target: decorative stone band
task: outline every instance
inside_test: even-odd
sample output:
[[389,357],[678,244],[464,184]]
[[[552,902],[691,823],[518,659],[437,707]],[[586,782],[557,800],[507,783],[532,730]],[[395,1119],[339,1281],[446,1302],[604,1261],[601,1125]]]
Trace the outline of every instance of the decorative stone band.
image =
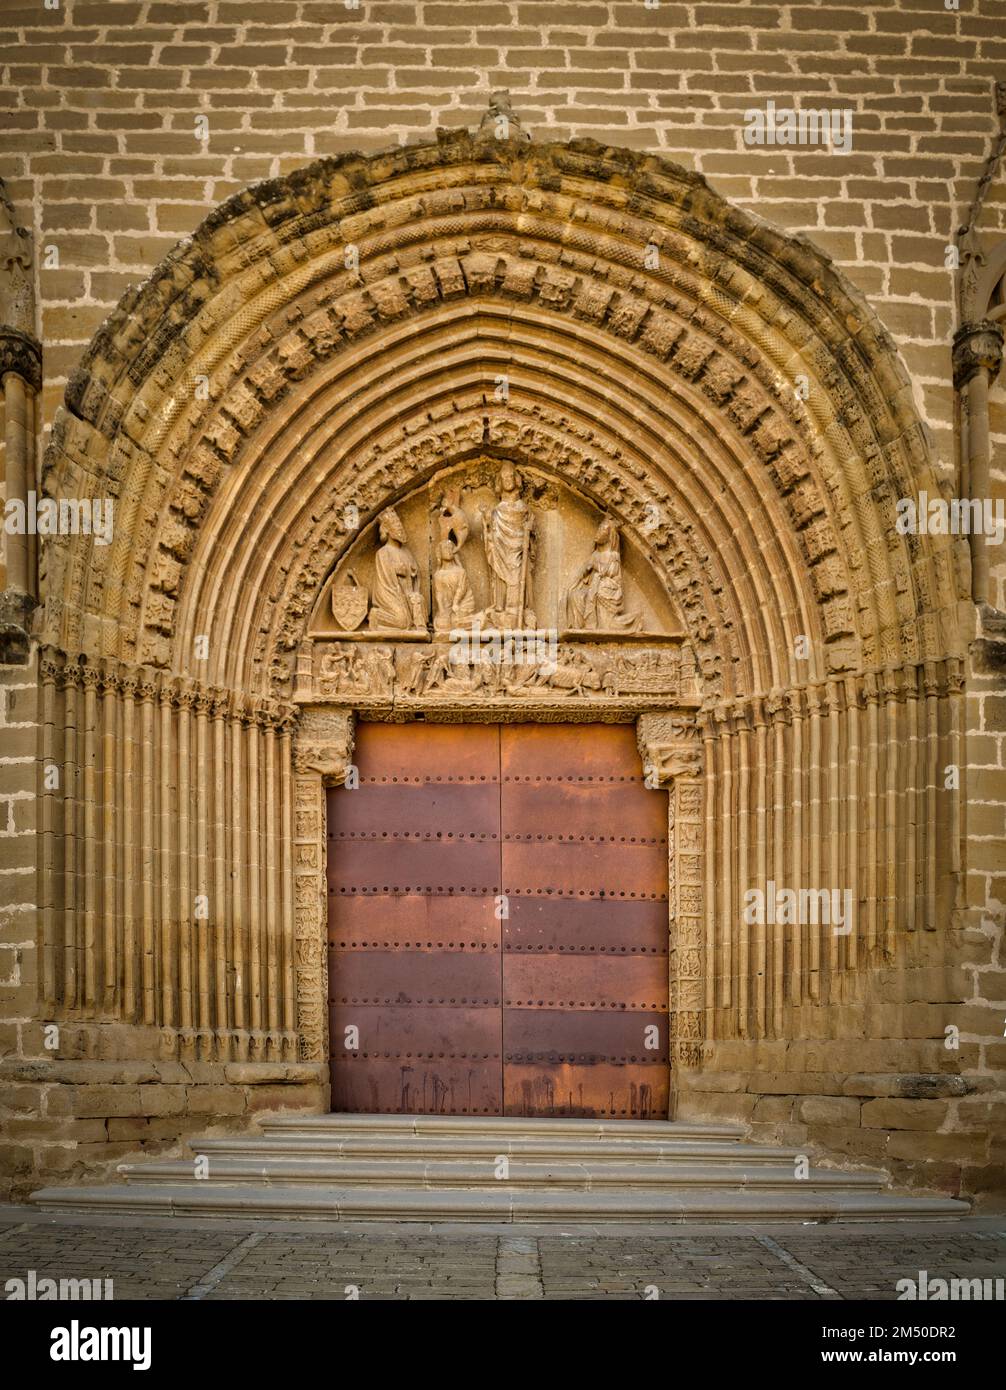
[[344,783],[352,761],[354,742],[354,717],[349,711],[306,710],[294,744],[293,867],[294,883],[294,923],[296,951],[296,1002],[301,1061],[320,1061],[327,1056],[328,1017],[327,1013],[328,983],[325,812],[325,787]]
[[861,675],[848,676],[707,706],[699,716],[704,730],[715,736],[780,721],[788,723],[816,712],[843,712],[851,708],[863,710],[872,705],[917,700],[920,696],[942,698],[961,693],[964,682],[963,659],[949,659],[873,670]]
[[247,696],[231,691],[208,687],[190,678],[109,658],[71,657],[50,646],[44,646],[40,651],[39,668],[41,681],[61,691],[72,689],[87,690],[170,706],[175,709],[188,709],[199,715],[236,720],[245,725],[289,734],[298,723],[301,711],[295,705],[265,697]]
[[705,759],[696,719],[686,714],[643,714],[637,722],[637,740],[649,784],[668,789],[668,855],[669,999],[671,1054],[678,1066],[697,1066],[702,1061],[704,972],[703,920],[704,916],[704,775]]
[[1001,325],[988,319],[963,324],[954,334],[952,354],[954,387],[960,392],[974,376],[983,371],[987,374],[990,383],[997,378],[1002,367],[1004,344],[1004,332]]
[[13,372],[24,380],[27,385],[37,392],[42,388],[42,355],[40,343],[31,335],[13,328],[0,326],[0,381],[9,373]]

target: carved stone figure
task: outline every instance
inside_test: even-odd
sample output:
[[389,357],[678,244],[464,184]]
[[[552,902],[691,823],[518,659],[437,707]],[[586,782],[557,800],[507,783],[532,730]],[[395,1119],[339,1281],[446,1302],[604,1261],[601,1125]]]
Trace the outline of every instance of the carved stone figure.
[[390,696],[393,692],[395,677],[395,662],[393,649],[382,646],[377,646],[372,649],[370,667],[376,693]]
[[322,655],[319,667],[320,682],[323,694],[367,694],[371,687],[370,673],[361,653],[348,646],[334,646]]
[[604,687],[607,692],[616,695],[636,693],[677,694],[680,686],[680,654],[676,651],[643,650],[638,652],[625,652],[615,658],[605,676]]
[[433,624],[435,632],[446,632],[467,624],[475,613],[475,602],[469,580],[458,554],[469,536],[469,522],[459,504],[458,489],[446,493],[440,505],[440,537],[436,552],[437,568],[433,576]]
[[562,660],[527,666],[527,674],[512,683],[508,688],[512,692],[528,689],[532,690],[545,687],[566,693],[583,696],[589,691],[600,691],[602,678],[582,652],[573,649],[562,653]]
[[426,629],[425,603],[419,589],[419,571],[414,557],[408,546],[403,525],[394,508],[387,508],[379,518],[379,536],[381,543],[375,555],[375,575],[373,599],[369,621],[370,629],[406,631]]
[[605,517],[596,532],[592,554],[567,594],[567,621],[573,630],[608,631],[637,631],[642,624],[639,612],[625,613],[623,597],[619,531],[614,521]]
[[533,560],[533,516],[520,494],[520,476],[510,463],[503,463],[498,480],[498,501],[491,511],[483,507],[480,512],[484,546],[491,577],[492,601],[484,616],[487,623],[500,628],[518,629],[536,627],[536,619],[531,607],[531,575]]

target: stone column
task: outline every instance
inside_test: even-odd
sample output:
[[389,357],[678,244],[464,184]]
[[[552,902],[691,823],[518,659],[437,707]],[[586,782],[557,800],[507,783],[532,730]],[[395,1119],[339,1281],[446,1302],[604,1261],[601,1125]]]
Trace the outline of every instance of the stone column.
[[[955,334],[953,342],[953,373],[955,390],[961,393],[966,411],[966,432],[964,465],[966,470],[962,491],[967,498],[984,499],[989,496],[990,449],[989,438],[989,386],[998,377],[1003,358],[1004,333],[1000,324],[988,320],[963,323]],[[981,610],[989,608],[989,569],[986,538],[980,529],[972,528],[970,538],[972,561],[972,598]]]
[[28,621],[37,596],[35,539],[28,534],[29,494],[35,487],[35,400],[41,388],[41,347],[34,335],[35,313],[33,240],[29,231],[18,225],[15,212],[0,181],[0,370],[5,412],[6,501],[21,503],[23,525],[6,535],[6,574],[0,598],[0,664],[23,664],[28,658]]

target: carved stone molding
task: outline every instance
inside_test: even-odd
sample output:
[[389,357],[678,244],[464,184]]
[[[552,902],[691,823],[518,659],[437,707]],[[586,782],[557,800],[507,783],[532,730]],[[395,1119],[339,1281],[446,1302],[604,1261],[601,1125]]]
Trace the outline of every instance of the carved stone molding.
[[[539,429],[574,484],[611,511],[628,538],[642,536],[687,620],[707,696],[724,698],[765,684],[772,642],[792,624],[815,637],[821,672],[895,660],[912,639],[937,658],[956,638],[957,610],[931,572],[950,541],[936,537],[865,547],[858,537],[891,532],[889,499],[930,484],[931,462],[909,383],[869,307],[810,246],[776,233],[723,202],[696,177],[661,160],[580,141],[536,147],[530,160],[519,141],[454,134],[436,145],[328,161],[241,193],[214,214],[103,327],[67,388],[67,407],[54,425],[45,482],[58,497],[87,475],[99,493],[151,478],[151,496],[104,554],[83,537],[66,546],[44,545],[44,634],[75,650],[94,632],[108,652],[167,668],[184,662],[192,634],[209,630],[199,599],[227,589],[238,548],[220,544],[228,497],[241,490],[235,471],[266,480],[258,511],[264,517],[303,495],[302,512],[287,508],[283,529],[290,540],[263,559],[241,631],[212,649],[249,688],[272,678],[280,695],[319,585],[341,553],[323,542],[325,500],[347,491],[364,518],[414,482],[424,461],[468,458],[488,436],[497,457],[532,460],[524,428]],[[344,403],[339,376],[382,354],[394,409],[361,399],[358,444],[343,454],[334,421],[323,449],[290,444],[306,393],[334,418]],[[477,321],[479,377],[434,410],[408,345],[420,342],[429,362]],[[493,375],[534,345],[555,388],[530,395],[514,379],[508,401],[490,399]],[[615,398],[634,401],[633,409],[594,411],[583,351],[569,352],[569,340],[603,351]],[[756,545],[732,515],[710,529],[706,519],[731,502],[724,474],[743,480],[754,531],[781,544]],[[769,598],[764,632],[743,627],[742,575],[757,572]],[[819,418],[813,421],[776,365],[785,360],[812,374]],[[198,406],[176,383],[202,370],[214,381],[210,399]],[[348,235],[360,250],[361,273],[348,275],[343,252]],[[870,525],[853,524],[853,501],[871,511]],[[714,443],[685,458],[698,429]],[[858,322],[857,352],[849,352],[845,324]],[[772,284],[772,294],[751,296],[751,283]],[[160,352],[169,323],[171,352]]]
[[354,741],[354,716],[350,711],[318,708],[305,711],[293,743],[293,871],[295,958],[294,964],[296,1009],[301,1061],[325,1061],[328,1045],[327,997],[328,993],[326,841],[325,786],[344,782],[352,760]]
[[669,1003],[672,1058],[680,1066],[698,1066],[702,1060],[702,1041],[704,1036],[703,991],[705,969],[703,931],[704,912],[703,781],[697,775],[675,775],[669,791],[668,841],[669,901]]
[[641,753],[647,785],[668,790],[668,908],[669,930],[669,1005],[672,1060],[682,1066],[698,1066],[701,1061],[703,1029],[703,980],[705,966],[703,944],[704,890],[703,837],[704,763],[703,748],[696,719],[687,713],[642,715],[637,722],[637,743]]
[[[38,345],[33,336],[35,320],[34,258],[34,238],[29,229],[21,225],[3,180],[0,180],[0,332],[27,340],[37,351]],[[40,389],[24,371],[19,371],[26,381]],[[0,378],[4,371],[20,369],[7,366],[0,368]]]

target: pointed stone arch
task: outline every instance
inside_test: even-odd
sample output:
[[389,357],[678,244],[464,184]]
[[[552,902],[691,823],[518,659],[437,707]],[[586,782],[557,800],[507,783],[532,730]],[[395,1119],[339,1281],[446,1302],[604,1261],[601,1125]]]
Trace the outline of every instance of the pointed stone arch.
[[[114,497],[118,522],[111,546],[78,535],[44,545],[37,631],[45,646],[48,755],[71,770],[71,800],[97,746],[106,750],[99,819],[62,837],[66,806],[49,797],[43,842],[57,857],[57,888],[43,915],[45,990],[50,1005],[158,1030],[166,1056],[240,1061],[324,1055],[320,804],[305,782],[326,720],[345,762],[347,711],[316,711],[294,754],[296,659],[320,588],[354,538],[340,517],[353,500],[365,522],[445,464],[482,452],[552,471],[615,516],[675,597],[700,674],[698,725],[688,729],[687,833],[678,842],[682,956],[672,1006],[689,1027],[683,1061],[698,1064],[704,1038],[787,1038],[797,1010],[839,1003],[868,970],[912,953],[912,934],[945,922],[954,899],[960,799],[930,796],[940,762],[960,761],[960,579],[951,538],[900,534],[895,501],[942,487],[903,367],[874,313],[817,249],[729,206],[699,178],[659,159],[583,142],[541,146],[458,135],[427,146],[327,161],[243,192],[216,211],[109,317],[71,379],[45,461],[50,496]],[[815,924],[747,931],[741,910],[746,887],[769,879],[848,886],[857,904],[855,929],[837,938]],[[197,884],[208,884],[222,928],[216,953],[207,959],[189,907]],[[102,921],[101,959],[88,976],[71,972]],[[131,778],[146,778],[163,844]]]

